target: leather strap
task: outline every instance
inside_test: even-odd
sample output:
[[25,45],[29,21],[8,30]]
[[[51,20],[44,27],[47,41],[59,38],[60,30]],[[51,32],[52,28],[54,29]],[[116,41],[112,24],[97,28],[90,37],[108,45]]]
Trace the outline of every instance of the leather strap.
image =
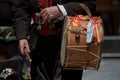
[[90,16],[91,18],[92,15],[90,10],[85,4],[81,3],[80,2],[81,7],[85,10],[89,17]]

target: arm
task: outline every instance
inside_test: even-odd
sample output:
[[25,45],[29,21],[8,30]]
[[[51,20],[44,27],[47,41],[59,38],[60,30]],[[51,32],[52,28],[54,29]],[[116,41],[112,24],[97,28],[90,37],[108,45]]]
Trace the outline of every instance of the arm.
[[82,3],[86,5],[90,10],[93,15],[95,14],[96,6],[96,0],[80,0],[82,1],[79,0],[78,2],[74,2],[64,3],[63,5],[67,13],[67,15],[74,16],[78,14],[86,14],[86,13],[82,7],[81,7],[80,3]]
[[30,21],[30,15],[27,9],[28,9],[28,7],[27,3],[23,0],[13,0],[13,13],[14,13],[13,17],[14,25],[13,25],[15,30],[15,34],[17,38],[17,40],[24,39],[26,39],[29,32],[28,29],[29,31]]
[[13,14],[14,27],[17,39],[18,40],[22,39],[26,39],[29,33],[29,29],[31,24],[29,23],[31,23],[31,19],[32,15],[34,12],[38,12],[40,8],[38,7],[40,7],[39,4],[38,0],[13,0],[13,10],[14,16]]
[[[93,16],[95,14],[96,6],[96,0],[78,0],[80,1],[70,2],[66,1],[61,4],[61,5],[53,6],[43,9],[40,13],[41,16],[43,20],[43,23],[50,22],[52,20],[58,19],[58,17],[62,16],[63,17],[67,15],[72,16],[74,16],[78,14],[87,14],[85,10],[82,8],[81,3],[87,6],[90,10]],[[64,7],[64,10],[61,9],[63,9]],[[64,13],[65,11],[65,15]],[[62,5],[62,8],[61,7]]]
[[[39,7],[38,4],[34,4],[34,6],[32,5],[33,1],[34,3],[39,0],[12,0],[13,2],[13,15],[14,13],[13,18],[14,26],[13,24],[14,28],[16,37],[19,42],[19,47],[22,54],[25,55],[24,48],[26,48],[29,53],[30,51],[30,49],[28,44],[27,37],[29,34],[30,24],[31,26],[30,22],[31,24],[31,17],[33,16],[31,16],[33,12],[37,11]],[[29,2],[30,1],[32,2]]]

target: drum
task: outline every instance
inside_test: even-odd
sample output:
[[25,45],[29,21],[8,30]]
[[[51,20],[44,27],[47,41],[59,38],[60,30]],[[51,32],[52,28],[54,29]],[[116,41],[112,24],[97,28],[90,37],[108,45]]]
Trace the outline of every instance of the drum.
[[99,17],[91,17],[82,15],[78,15],[74,17],[68,16],[65,17],[63,28],[62,40],[61,51],[60,56],[61,54],[61,64],[64,70],[65,69],[81,69],[79,70],[88,69],[98,69],[100,64],[101,54],[101,45],[103,38],[103,26],[102,19]]

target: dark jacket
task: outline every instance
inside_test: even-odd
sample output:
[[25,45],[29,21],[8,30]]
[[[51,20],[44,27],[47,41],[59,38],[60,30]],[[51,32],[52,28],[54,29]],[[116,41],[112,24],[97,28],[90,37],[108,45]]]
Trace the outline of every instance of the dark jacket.
[[12,24],[12,2],[11,1],[13,0],[0,0],[0,26],[11,26]]
[[[18,40],[20,39],[27,38],[28,34],[30,33],[29,30],[30,32],[30,27],[31,17],[33,13],[38,12],[40,11],[39,0],[13,0],[13,10],[15,14],[14,13],[14,18],[13,20],[15,21],[14,26],[16,34],[16,36]],[[60,4],[62,4],[65,8],[68,14],[68,15],[73,16],[77,14],[86,14],[86,12],[81,7],[79,3],[83,3],[87,5],[91,11],[92,13],[93,14],[94,14],[96,9],[95,10],[96,6],[96,0],[54,0],[52,1],[53,5]],[[56,23],[57,28],[61,27],[62,26],[61,22],[57,22],[59,23]]]

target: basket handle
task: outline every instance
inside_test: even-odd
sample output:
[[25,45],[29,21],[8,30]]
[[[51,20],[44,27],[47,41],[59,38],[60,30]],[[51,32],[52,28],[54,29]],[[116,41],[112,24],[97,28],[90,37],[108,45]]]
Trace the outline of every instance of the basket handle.
[[84,5],[86,4],[80,3],[81,7],[85,10],[89,17],[93,16],[92,15],[92,14],[89,8],[87,7],[89,6]]

